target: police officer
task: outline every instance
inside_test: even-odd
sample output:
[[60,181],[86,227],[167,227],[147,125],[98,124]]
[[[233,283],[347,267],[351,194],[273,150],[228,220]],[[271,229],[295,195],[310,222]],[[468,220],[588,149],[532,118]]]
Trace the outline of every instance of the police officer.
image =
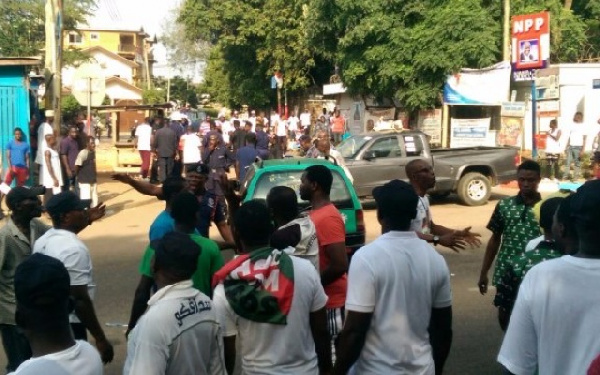
[[208,141],[208,147],[204,150],[203,157],[203,163],[209,167],[209,175],[206,185],[206,189],[220,198],[222,198],[224,194],[220,183],[221,175],[226,174],[229,169],[235,162],[235,157],[227,147],[223,143],[222,138],[215,134],[210,134]]

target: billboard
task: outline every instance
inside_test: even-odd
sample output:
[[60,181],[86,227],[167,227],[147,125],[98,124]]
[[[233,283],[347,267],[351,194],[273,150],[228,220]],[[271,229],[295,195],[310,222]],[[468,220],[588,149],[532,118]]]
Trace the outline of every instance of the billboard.
[[486,144],[491,120],[490,118],[473,119],[459,119],[451,118],[451,131],[450,148],[482,146]]
[[549,12],[541,12],[533,14],[514,16],[511,21],[512,26],[511,61],[513,72],[513,81],[532,81],[535,77],[535,71],[549,66],[550,46],[550,16]]
[[502,62],[483,69],[462,69],[459,73],[448,76],[444,89],[443,95],[444,103],[451,105],[499,105],[507,100],[510,84],[510,76],[511,66],[506,62]]

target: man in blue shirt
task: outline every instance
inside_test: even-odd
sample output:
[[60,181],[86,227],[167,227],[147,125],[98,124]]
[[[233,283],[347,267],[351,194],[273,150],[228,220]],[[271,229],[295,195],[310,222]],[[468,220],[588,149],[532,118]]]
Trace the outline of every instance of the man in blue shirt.
[[244,181],[246,175],[247,169],[254,162],[258,155],[258,152],[256,148],[256,135],[253,133],[248,133],[245,138],[245,146],[239,149],[236,154],[236,175],[240,182]]
[[264,127],[262,122],[257,120],[256,127],[256,148],[261,159],[265,160],[269,158],[269,135],[264,131]]
[[170,213],[171,204],[172,200],[179,192],[184,191],[187,186],[185,179],[179,176],[169,176],[164,182],[162,188],[162,194],[160,198],[165,200],[165,209],[158,215],[150,226],[149,237],[150,242],[160,239],[167,233],[174,231],[175,222]]
[[29,144],[24,139],[23,131],[19,128],[14,128],[14,137],[6,146],[6,152],[8,167],[7,173],[5,177],[5,183],[10,186],[15,178],[17,186],[24,186],[29,176],[29,154],[30,156]]

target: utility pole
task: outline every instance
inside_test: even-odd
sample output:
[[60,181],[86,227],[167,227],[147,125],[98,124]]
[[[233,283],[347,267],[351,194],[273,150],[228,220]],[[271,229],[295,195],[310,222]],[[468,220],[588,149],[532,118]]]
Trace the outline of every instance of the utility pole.
[[61,124],[61,95],[62,43],[63,37],[62,20],[63,18],[62,13],[63,7],[62,0],[46,0],[45,11],[45,67],[46,89],[46,109],[53,109],[55,118],[54,127],[57,134],[59,133]]
[[511,37],[510,39],[511,34],[510,29],[511,31],[511,24],[510,20],[511,16],[510,4],[510,0],[503,0],[504,5],[504,9],[503,14],[504,14],[503,31],[503,61],[510,61],[511,49]]

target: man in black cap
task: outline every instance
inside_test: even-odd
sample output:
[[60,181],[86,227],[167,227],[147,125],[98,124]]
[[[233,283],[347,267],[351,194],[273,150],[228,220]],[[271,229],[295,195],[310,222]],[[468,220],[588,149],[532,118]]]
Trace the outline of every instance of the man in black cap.
[[90,220],[87,209],[90,202],[81,200],[75,193],[68,191],[55,195],[48,201],[46,208],[53,222],[53,228],[49,230],[34,243],[34,253],[40,253],[54,257],[63,262],[70,276],[71,287],[70,293],[75,302],[75,312],[70,317],[71,326],[76,339],[87,339],[87,329],[96,340],[96,344],[104,363],[112,361],[114,353],[112,345],[107,339],[96,315],[92,300],[95,292],[95,284],[93,279],[91,258],[88,248],[76,235],[88,225]]
[[578,240],[578,248],[574,254],[547,261],[532,268],[527,274],[521,285],[508,328],[497,360],[512,374],[534,374],[536,370],[540,374],[585,374],[592,362],[600,352],[600,320],[597,315],[600,310],[600,300],[598,293],[600,286],[600,233],[598,229],[600,221],[600,180],[587,181],[571,198],[571,218]]
[[12,212],[6,223],[0,230],[0,267],[3,271],[0,275],[0,328],[4,349],[8,362],[6,368],[8,372],[13,371],[25,360],[31,357],[31,351],[28,341],[16,325],[14,317],[16,307],[13,276],[17,266],[31,254],[33,242],[43,235],[50,227],[38,219],[42,212],[42,206],[39,197],[32,191],[25,187],[15,187],[8,194],[6,200],[7,206]]
[[444,258],[410,229],[411,222],[416,216],[419,199],[412,186],[400,180],[393,180],[373,190],[377,208],[377,216],[383,234],[374,241],[358,250],[354,255],[350,265],[346,308],[347,314],[340,340],[334,374],[346,374],[352,365],[356,373],[374,373],[381,374],[406,373],[441,374],[450,349],[452,338],[451,320],[452,322],[450,276]]
[[88,342],[75,340],[69,324],[69,314],[73,308],[73,301],[69,298],[70,282],[69,274],[62,263],[57,259],[41,254],[34,254],[26,260],[17,268],[14,279],[17,304],[16,315],[17,324],[24,332],[31,345],[33,357],[21,364],[13,374],[46,374],[50,375],[75,374],[100,375],[103,371],[101,359],[97,351]]
[[[45,234],[52,227],[44,224],[39,218],[42,212],[41,202],[35,190],[24,187],[14,187],[7,196],[7,206],[11,211],[11,215],[4,226],[0,230],[0,267],[4,272],[0,273],[0,330],[2,334],[3,344],[8,361],[7,370],[12,371],[22,362],[31,356],[29,345],[21,332],[17,329],[14,319],[16,304],[14,294],[14,285],[12,276],[17,266],[31,254],[34,242]],[[96,208],[90,209],[89,218],[91,222],[104,216],[105,206],[101,204]]]
[[187,234],[171,232],[165,235],[162,239],[155,242],[155,250],[152,262],[153,278],[159,290],[148,300],[148,309],[131,332],[128,339],[127,354],[123,374],[224,374],[224,366],[221,330],[210,298],[194,287],[191,279],[196,270],[201,249]]

